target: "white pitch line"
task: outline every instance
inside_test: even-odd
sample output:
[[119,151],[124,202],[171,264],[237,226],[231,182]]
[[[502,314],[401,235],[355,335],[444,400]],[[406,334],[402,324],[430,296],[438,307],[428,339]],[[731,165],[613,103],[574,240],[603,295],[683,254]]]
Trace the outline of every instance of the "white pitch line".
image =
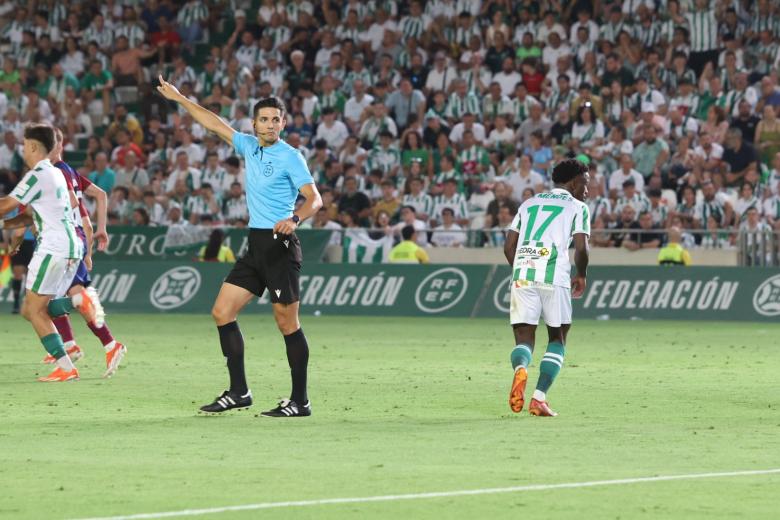
[[552,484],[526,485],[507,487],[408,494],[336,498],[311,500],[261,503],[200,509],[195,509],[105,517],[85,518],[78,520],[141,520],[195,516],[232,512],[280,508],[379,502],[468,496],[563,489],[594,487],[668,481],[780,474],[780,468],[773,469],[735,471],[631,478]]

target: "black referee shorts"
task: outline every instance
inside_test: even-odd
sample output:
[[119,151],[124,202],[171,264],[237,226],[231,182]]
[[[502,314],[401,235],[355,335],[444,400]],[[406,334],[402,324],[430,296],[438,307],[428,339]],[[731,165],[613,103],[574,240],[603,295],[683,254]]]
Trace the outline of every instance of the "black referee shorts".
[[299,281],[302,258],[300,242],[296,234],[290,235],[275,234],[271,229],[249,229],[248,246],[246,253],[238,259],[233,268],[226,278],[224,282],[241,287],[260,297],[268,288],[272,303],[290,304],[299,301]]
[[35,251],[36,244],[36,240],[23,240],[20,245],[16,254],[11,257],[11,266],[22,266],[27,267],[29,264]]

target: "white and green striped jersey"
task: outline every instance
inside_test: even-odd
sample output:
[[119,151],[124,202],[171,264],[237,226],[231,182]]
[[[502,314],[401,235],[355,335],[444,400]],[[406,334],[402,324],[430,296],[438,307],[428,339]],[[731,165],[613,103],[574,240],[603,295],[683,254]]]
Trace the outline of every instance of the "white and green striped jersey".
[[353,96],[353,85],[355,80],[360,79],[363,81],[366,88],[373,87],[374,82],[372,74],[369,70],[364,68],[362,71],[349,71],[346,76],[342,85],[342,90]]
[[478,81],[480,81],[485,89],[490,85],[492,76],[489,70],[482,66],[476,75],[473,69],[468,69],[460,73],[460,78],[464,80],[466,83],[468,91],[477,93],[479,89]]
[[513,265],[513,282],[518,285],[533,285],[570,287],[571,270],[569,261],[568,250],[574,234],[590,235],[590,216],[588,206],[584,203],[575,199],[567,190],[556,188],[549,192],[539,193],[522,204],[508,229],[519,233],[519,237]]
[[222,212],[225,219],[228,220],[243,219],[248,221],[249,218],[247,202],[244,194],[237,198],[229,198],[223,201],[223,207]]
[[[768,44],[758,43],[755,48],[756,62],[753,68],[756,71],[762,74],[769,74],[770,71],[774,63],[778,56],[778,50],[780,47],[776,41],[771,41]],[[768,60],[763,56],[769,56]]]
[[490,95],[484,97],[483,104],[483,113],[486,118],[494,118],[500,115],[506,115],[511,116],[513,113],[513,108],[511,100],[509,97],[503,95],[497,100]]
[[402,203],[403,206],[409,206],[414,207],[417,215],[423,214],[428,216],[432,215],[434,204],[432,197],[424,192],[422,192],[416,196],[410,193],[403,196]]
[[457,170],[453,168],[453,169],[446,171],[440,171],[436,173],[433,179],[433,185],[443,185],[446,180],[450,179],[455,179],[458,183],[459,191],[462,191],[463,177],[461,173]]
[[456,193],[450,199],[443,194],[438,196],[434,200],[434,209],[432,218],[440,222],[442,221],[441,213],[444,208],[451,208],[454,213],[454,218],[457,220],[470,218],[466,198],[461,193]]
[[549,114],[553,115],[562,107],[569,108],[576,97],[576,93],[573,89],[569,89],[566,93],[561,93],[559,89],[555,88],[545,102],[545,106]]
[[653,21],[649,25],[641,24],[637,24],[634,28],[634,35],[641,45],[645,48],[650,48],[655,46],[661,40],[661,27],[657,22]]
[[209,15],[208,8],[205,3],[197,1],[188,2],[178,11],[176,19],[179,26],[184,28],[192,26],[207,19]]
[[611,215],[612,211],[612,205],[610,199],[606,197],[600,196],[601,197],[589,198],[587,204],[590,212],[591,224],[595,219],[597,217],[603,215]]
[[393,0],[369,0],[367,3],[371,12],[373,12],[380,8],[384,9],[391,19],[392,17],[394,20],[398,13],[397,1]]
[[650,211],[654,225],[660,227],[665,227],[666,223],[668,219],[669,211],[668,205],[664,203],[660,203],[657,207],[653,208],[651,207]]
[[291,30],[286,25],[280,25],[276,27],[270,27],[270,26],[265,29],[264,34],[270,36],[273,43],[273,48],[275,49],[284,42],[289,41],[291,34]]
[[198,74],[196,81],[195,90],[200,96],[205,97],[210,96],[214,85],[222,82],[222,71],[216,70],[212,75],[205,70]]
[[619,216],[625,206],[630,205],[634,208],[637,216],[642,213],[650,211],[652,205],[648,197],[637,190],[631,198],[623,196],[618,198],[615,207],[615,212]]
[[230,184],[232,180],[227,173],[222,167],[218,166],[213,170],[207,167],[202,169],[201,174],[201,185],[206,184],[210,184],[215,194],[221,194],[230,189]]
[[763,204],[763,213],[764,217],[770,218],[776,221],[780,221],[780,196],[776,195],[772,197],[765,200]]
[[234,55],[240,64],[251,69],[260,61],[260,49],[254,44],[249,45],[242,45],[235,51]]
[[512,112],[514,119],[514,125],[516,126],[520,125],[523,121],[529,117],[530,111],[530,107],[541,102],[532,96],[528,95],[522,100],[515,98],[512,99]]
[[775,37],[777,35],[777,25],[779,21],[777,17],[772,15],[770,16],[760,16],[758,12],[756,15],[752,17],[750,24],[750,29],[757,34],[763,31],[771,31]]
[[222,218],[218,210],[214,212],[210,209],[209,204],[202,196],[191,196],[186,198],[183,215],[187,220],[192,215],[212,215],[217,222]]
[[55,27],[59,27],[61,23],[65,21],[68,15],[67,10],[64,3],[54,3],[49,5],[49,10],[48,21],[49,25]]
[[23,32],[31,28],[31,24],[27,21],[20,23],[13,19],[11,22],[7,23],[0,34],[3,40],[7,40],[11,43],[13,52],[18,52],[21,47],[23,35]]
[[346,2],[343,8],[342,13],[342,19],[346,20],[350,10],[355,10],[359,21],[364,20],[371,12],[370,6],[365,2],[359,1],[353,2]]
[[469,46],[469,42],[472,36],[476,36],[481,39],[481,34],[479,28],[476,24],[472,24],[470,27],[466,28],[459,26],[456,28],[454,36],[455,42],[459,45],[461,49],[467,49]]
[[139,47],[143,44],[145,37],[145,32],[141,26],[136,23],[123,23],[114,29],[114,37],[125,36],[128,40],[129,49]]
[[425,32],[431,24],[431,18],[423,13],[421,16],[413,17],[415,16],[406,16],[401,19],[399,26],[404,41],[411,38],[419,39]]
[[696,207],[695,216],[699,221],[702,227],[706,227],[709,216],[712,216],[716,219],[718,223],[722,225],[725,214],[725,207],[722,201],[715,197],[712,201],[702,200]]
[[329,75],[339,82],[343,83],[347,75],[345,68],[331,69],[329,65],[325,65],[316,73],[316,81],[319,82],[326,76]]
[[306,0],[303,1],[288,1],[285,6],[285,10],[287,17],[287,21],[293,25],[297,25],[300,12],[305,12],[313,16],[314,9],[312,4]]
[[391,146],[388,148],[383,148],[380,146],[375,146],[369,153],[366,162],[366,167],[369,172],[375,169],[379,169],[385,174],[390,172],[395,167],[400,165],[400,152],[395,146]]
[[52,164],[48,158],[38,162],[32,170],[28,171],[9,196],[34,210],[33,219],[38,232],[37,251],[61,258],[80,259],[83,253],[83,246],[81,240],[77,238],[74,225],[67,182],[61,171]]
[[668,69],[665,69],[664,78],[663,80],[669,92],[673,92],[677,91],[679,85],[683,79],[687,79],[692,85],[697,85],[697,80],[695,72],[691,68],[686,68],[681,74],[676,71]]
[[17,57],[17,69],[31,69],[34,67],[35,55],[37,51],[34,47],[24,47],[19,50]]
[[449,98],[446,110],[446,116],[452,118],[459,119],[467,112],[474,114],[479,119],[481,112],[479,98],[472,92],[468,92],[465,97],[461,97],[456,93],[451,94]]
[[350,27],[346,25],[340,25],[336,30],[335,35],[337,40],[341,41],[346,40],[350,40],[356,43],[361,43],[361,36],[363,32],[358,26]]
[[717,49],[718,43],[717,44],[718,26],[714,9],[696,10],[685,15],[688,22],[690,33],[690,47],[692,52],[703,52]]
[[86,47],[90,42],[95,41],[100,49],[110,48],[112,46],[114,39],[114,33],[104,25],[103,30],[98,30],[94,25],[90,25],[83,33],[83,42]]
[[634,29],[631,23],[622,20],[617,23],[606,23],[600,27],[599,35],[601,40],[607,40],[611,42],[617,42],[619,34],[623,31],[627,32],[630,37],[634,38]]

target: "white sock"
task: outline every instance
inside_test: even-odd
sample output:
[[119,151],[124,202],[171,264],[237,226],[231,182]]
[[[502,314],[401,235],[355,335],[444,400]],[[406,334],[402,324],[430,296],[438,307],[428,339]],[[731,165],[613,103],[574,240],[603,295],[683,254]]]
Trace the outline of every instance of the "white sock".
[[62,369],[66,371],[72,371],[75,367],[68,355],[66,355],[56,360],[56,364]]
[[110,343],[104,346],[105,351],[108,352],[113,349],[116,343],[115,339],[114,341],[113,339]]
[[74,307],[79,307],[82,303],[83,298],[81,293],[78,293],[71,297],[72,303]]
[[76,342],[73,340],[69,341],[64,343],[64,347],[66,350],[76,345]]
[[536,401],[546,402],[546,394],[543,392],[539,390],[535,390],[533,394],[533,399],[538,400]]

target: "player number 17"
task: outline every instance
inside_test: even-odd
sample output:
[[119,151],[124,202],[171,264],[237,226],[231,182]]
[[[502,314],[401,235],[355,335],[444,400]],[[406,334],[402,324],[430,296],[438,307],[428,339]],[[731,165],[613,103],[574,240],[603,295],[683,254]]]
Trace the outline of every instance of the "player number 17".
[[[524,238],[525,241],[532,240],[536,241],[540,240],[544,233],[556,217],[562,213],[564,208],[560,206],[549,205],[539,206],[537,205],[528,207],[529,219]],[[542,212],[546,212],[550,213],[537,229],[535,234],[531,238],[531,234],[535,224],[540,208]]]

